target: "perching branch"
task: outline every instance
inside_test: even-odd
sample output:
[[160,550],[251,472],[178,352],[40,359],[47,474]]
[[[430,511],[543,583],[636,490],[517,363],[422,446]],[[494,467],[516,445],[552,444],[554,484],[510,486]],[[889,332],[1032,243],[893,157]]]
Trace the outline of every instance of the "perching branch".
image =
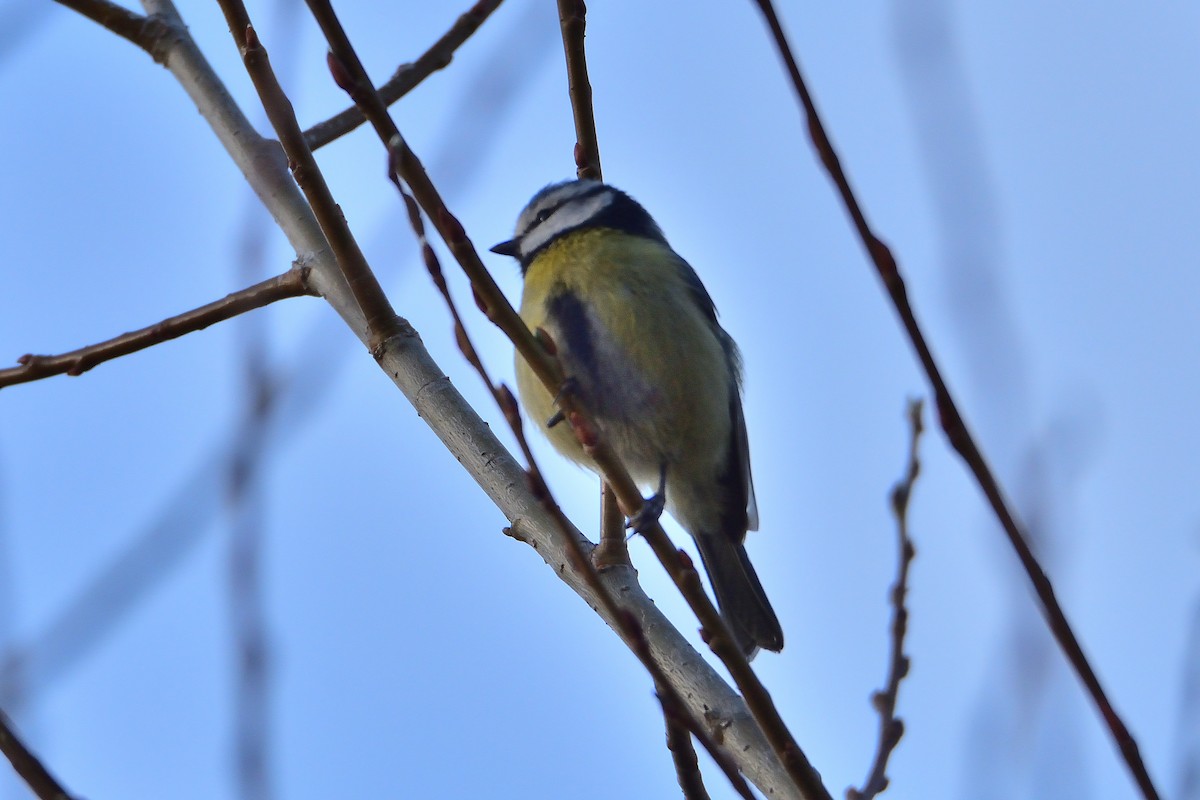
[[907,296],[907,291],[896,260],[887,245],[872,231],[826,132],[770,0],[754,0],[764,15],[806,115],[809,135],[853,222],[854,226],[886,289],[934,392],[940,424],[951,445],[964,461],[993,509],[1031,582],[1050,630],[1091,697],[1145,800],[1158,800],[1159,795],[1141,757],[1136,741],[1110,702],[1056,598],[1052,583],[1041,567],[1030,547],[1024,529],[1006,500],[1004,491],[970,432],[934,358]]
[[892,615],[889,667],[884,689],[873,694],[872,701],[880,717],[880,729],[875,758],[861,789],[849,789],[846,800],[870,800],[887,789],[889,783],[886,773],[888,761],[904,732],[903,722],[895,714],[900,683],[909,672],[910,662],[904,651],[904,642],[907,630],[908,615],[906,600],[909,569],[916,552],[908,528],[908,508],[912,492],[920,472],[919,441],[924,429],[922,400],[912,400],[908,406],[910,441],[907,466],[904,477],[894,486],[891,497],[893,514],[896,519],[898,544],[897,577],[891,591]]
[[110,340],[58,355],[23,355],[17,360],[21,366],[0,370],[0,388],[63,374],[78,376],[100,364],[205,328],[216,323],[287,298],[317,294],[307,284],[308,268],[295,267],[287,272],[231,294],[221,299],[139,330],[123,334]]
[[10,721],[4,713],[0,711],[0,750],[8,759],[17,773],[39,800],[72,800],[72,797],[50,773],[35,755],[29,750],[12,729]]

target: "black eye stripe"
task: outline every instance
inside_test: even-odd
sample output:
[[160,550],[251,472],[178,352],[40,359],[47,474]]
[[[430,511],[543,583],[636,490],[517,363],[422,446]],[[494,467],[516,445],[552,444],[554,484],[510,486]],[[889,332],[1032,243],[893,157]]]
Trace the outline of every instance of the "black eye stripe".
[[603,184],[597,184],[590,187],[585,191],[566,197],[553,205],[542,209],[536,214],[534,219],[520,235],[525,235],[544,222],[565,205],[575,202],[581,201],[604,192],[610,188]]

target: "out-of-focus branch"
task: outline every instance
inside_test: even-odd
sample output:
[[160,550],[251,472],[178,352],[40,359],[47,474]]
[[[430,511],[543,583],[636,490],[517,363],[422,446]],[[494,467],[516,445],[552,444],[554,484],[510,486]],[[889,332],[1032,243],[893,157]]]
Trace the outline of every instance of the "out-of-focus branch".
[[15,733],[7,716],[0,710],[0,751],[8,758],[14,769],[39,800],[72,800],[72,797],[50,773],[36,756],[32,753]]
[[893,488],[891,498],[893,514],[896,519],[898,545],[897,578],[891,590],[892,617],[889,667],[884,689],[873,694],[872,701],[880,717],[880,729],[875,758],[861,789],[848,789],[847,800],[870,800],[887,789],[889,783],[886,773],[888,761],[904,732],[903,723],[895,714],[900,684],[909,671],[910,662],[904,651],[904,642],[907,630],[908,615],[906,600],[909,570],[915,554],[915,548],[908,530],[908,508],[912,492],[920,472],[919,441],[924,429],[922,400],[911,400],[908,406],[910,440],[907,465],[904,476]]
[[287,298],[317,294],[308,285],[308,268],[295,267],[287,272],[231,294],[221,299],[139,330],[123,334],[110,340],[58,355],[24,355],[17,359],[20,366],[0,370],[0,388],[63,374],[78,376],[100,364],[205,328],[216,323]]
[[[433,73],[447,67],[451,62],[455,52],[483,23],[500,4],[503,0],[481,0],[457,19],[451,28],[414,62],[402,64],[389,79],[379,86],[376,91],[386,105],[390,106],[412,90]],[[317,150],[362,125],[367,120],[358,106],[352,106],[338,114],[307,129],[304,135],[310,149]]]
[[992,507],[1033,586],[1049,628],[1097,707],[1135,782],[1146,800],[1157,800],[1159,795],[1141,757],[1137,743],[1104,691],[1057,599],[1051,582],[1031,550],[1025,533],[981,450],[971,434],[934,358],[907,296],[907,290],[896,260],[888,247],[871,229],[823,125],[776,14],[771,0],[755,0],[765,17],[805,112],[812,142],[837,189],[860,237],[890,297],[933,390],[941,426],[952,446],[964,461]]

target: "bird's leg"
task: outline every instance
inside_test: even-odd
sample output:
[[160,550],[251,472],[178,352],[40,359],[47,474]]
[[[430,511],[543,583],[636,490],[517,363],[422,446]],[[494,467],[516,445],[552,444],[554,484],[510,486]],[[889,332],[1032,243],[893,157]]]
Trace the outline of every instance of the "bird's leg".
[[660,468],[660,479],[658,489],[654,495],[645,499],[640,510],[629,519],[626,527],[632,530],[634,534],[641,533],[643,527],[657,521],[665,508],[666,463],[661,463]]
[[[565,394],[578,394],[579,386],[578,381],[573,377],[568,376],[564,380],[562,385],[552,401],[557,405]],[[546,426],[549,430],[565,420],[565,415],[560,407],[546,422]]]

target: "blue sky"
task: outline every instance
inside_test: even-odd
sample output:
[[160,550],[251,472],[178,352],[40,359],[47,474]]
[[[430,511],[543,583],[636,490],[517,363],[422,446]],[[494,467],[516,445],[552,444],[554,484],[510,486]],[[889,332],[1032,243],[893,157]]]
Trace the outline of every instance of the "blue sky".
[[[1063,604],[1163,791],[1180,798],[1181,741],[1195,732],[1181,701],[1199,655],[1186,653],[1200,586],[1200,430],[1196,425],[1200,96],[1199,9],[1188,3],[780,4],[813,93],[870,218],[900,260],[914,304],[970,423],[1024,517],[1032,522]],[[326,305],[308,297],[257,313],[272,367],[289,381],[260,475],[265,617],[270,641],[270,775],[278,796],[670,797],[677,792],[649,680],[599,620],[525,548],[499,533],[504,523]],[[833,793],[862,780],[876,739],[869,694],[882,682],[894,547],[886,494],[904,466],[904,401],[927,391],[893,314],[808,143],[789,89],[753,4],[611,4],[590,9],[588,50],[605,178],[639,198],[703,278],[746,358],[746,410],[762,525],[748,545],[785,627],[788,648],[755,663]],[[239,356],[247,325],[225,324],[88,372],[0,391],[0,648],[30,654],[19,725],[73,791],[87,797],[232,797],[233,659],[228,557],[232,520],[218,469],[243,413]],[[5,291],[0,294],[0,358],[72,349],[206,302],[245,285],[242,239],[263,217],[232,164],[171,76],[135,49],[61,7],[9,0],[0,9],[14,34],[0,41],[0,172]],[[899,704],[908,729],[889,770],[895,798],[1133,797],[1133,790],[1092,710],[1047,637],[1025,582],[966,472],[934,430],[912,507],[911,672]],[[395,107],[397,122],[481,250],[508,236],[517,212],[536,188],[571,175],[573,135],[554,4],[509,0],[444,70]],[[363,130],[321,151],[319,161],[391,298],[462,392],[503,432],[503,423],[453,344],[446,310],[424,274],[373,134]],[[320,120],[346,103],[325,72],[322,42],[308,18],[262,3],[249,9],[305,123]],[[381,79],[426,48],[464,8],[353,3],[338,8],[371,73]],[[215,3],[183,3],[180,13],[237,98],[253,109],[253,95]],[[120,615],[81,591],[159,525],[162,533]],[[584,530],[595,524],[595,480],[536,444],[558,498]],[[642,543],[632,551],[646,589],[686,631],[696,627]],[[493,373],[511,382],[511,347],[476,315],[467,323]],[[263,276],[286,269],[293,255],[275,234],[255,268]],[[510,298],[520,294],[512,263],[488,260]],[[465,311],[470,293],[444,258]],[[713,772],[714,797],[730,795]]]

